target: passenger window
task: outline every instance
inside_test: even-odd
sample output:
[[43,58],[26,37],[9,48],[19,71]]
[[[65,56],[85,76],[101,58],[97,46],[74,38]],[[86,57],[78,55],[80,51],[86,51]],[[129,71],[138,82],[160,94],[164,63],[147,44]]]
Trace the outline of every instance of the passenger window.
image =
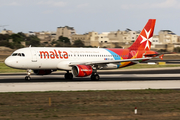
[[25,55],[26,54],[22,53],[22,56],[25,57]]

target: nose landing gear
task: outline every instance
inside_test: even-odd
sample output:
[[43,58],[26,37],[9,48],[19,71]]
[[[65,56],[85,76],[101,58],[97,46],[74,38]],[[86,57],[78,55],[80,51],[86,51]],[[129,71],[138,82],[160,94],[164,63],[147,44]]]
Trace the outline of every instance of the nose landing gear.
[[29,68],[27,71],[27,76],[25,76],[25,80],[30,81],[31,79],[30,74],[31,76],[31,70]]

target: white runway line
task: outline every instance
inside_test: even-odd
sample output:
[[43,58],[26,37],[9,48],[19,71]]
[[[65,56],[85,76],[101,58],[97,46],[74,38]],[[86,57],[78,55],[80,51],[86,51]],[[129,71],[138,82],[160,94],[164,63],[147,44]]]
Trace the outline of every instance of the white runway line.
[[126,90],[145,89],[150,89],[148,88],[155,89],[180,89],[180,81],[173,80],[171,81],[128,81],[106,82],[59,82],[35,83],[1,83],[0,86],[0,92],[19,92],[36,91],[70,91],[89,90]]

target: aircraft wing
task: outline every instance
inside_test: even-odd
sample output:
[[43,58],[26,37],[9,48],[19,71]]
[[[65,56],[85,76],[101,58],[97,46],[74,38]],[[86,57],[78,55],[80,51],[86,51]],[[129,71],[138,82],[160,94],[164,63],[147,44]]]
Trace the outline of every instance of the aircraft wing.
[[72,66],[80,64],[81,65],[89,65],[104,64],[114,63],[117,64],[115,63],[126,62],[130,62],[139,63],[140,60],[148,60],[152,58],[153,57],[148,57],[144,58],[140,58],[130,59],[114,60],[105,60],[99,61],[85,62],[70,62],[69,65]]

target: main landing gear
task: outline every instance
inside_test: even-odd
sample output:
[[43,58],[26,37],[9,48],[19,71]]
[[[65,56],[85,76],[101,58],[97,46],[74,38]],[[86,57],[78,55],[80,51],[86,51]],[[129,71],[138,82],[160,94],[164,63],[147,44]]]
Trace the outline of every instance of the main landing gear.
[[73,74],[71,72],[70,74],[68,70],[66,74],[65,72],[64,78],[65,76],[65,79],[71,79],[69,80],[73,79]]
[[91,80],[94,81],[98,81],[100,78],[97,72],[97,67],[99,66],[95,66],[95,69],[93,69],[93,72],[91,76]]
[[27,76],[25,76],[25,80],[30,81],[31,79],[30,74],[31,76],[31,70],[29,68],[27,71]]
[[94,81],[98,81],[100,78],[98,74],[97,73],[93,73],[91,76],[91,80]]

